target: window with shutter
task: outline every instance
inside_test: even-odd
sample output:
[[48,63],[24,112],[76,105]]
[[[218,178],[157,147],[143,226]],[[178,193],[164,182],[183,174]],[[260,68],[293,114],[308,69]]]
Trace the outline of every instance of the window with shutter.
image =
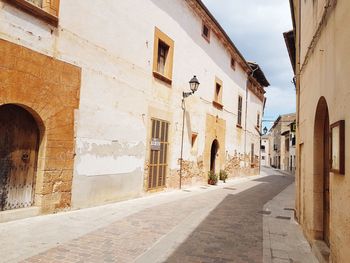
[[169,123],[162,120],[152,119],[152,128],[151,133],[152,137],[151,140],[158,143],[159,145],[150,150],[150,156],[148,182],[148,189],[151,190],[165,187],[166,178],[168,165],[167,164],[168,152],[169,144],[168,140],[169,128]]

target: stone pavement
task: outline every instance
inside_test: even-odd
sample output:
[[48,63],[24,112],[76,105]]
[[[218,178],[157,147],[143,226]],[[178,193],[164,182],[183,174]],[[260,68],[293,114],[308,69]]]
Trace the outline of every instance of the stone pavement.
[[[303,252],[305,257],[310,256],[309,247],[297,226],[290,220],[275,218],[279,215],[283,216],[290,215],[282,207],[291,207],[293,196],[288,188],[272,200],[278,193],[292,183],[293,178],[265,168],[261,176],[233,180],[218,186],[197,187],[180,191],[175,191],[89,209],[33,218],[0,224],[0,262],[199,262],[263,262],[298,262],[296,261],[282,261],[287,259],[285,252],[291,260],[298,259],[293,253]],[[285,246],[276,247],[276,242]]]
[[[318,262],[312,253],[310,245],[305,239],[300,227],[294,219],[295,191],[295,184],[293,183],[270,201],[264,205],[263,228],[263,245],[264,263],[316,263]],[[285,172],[280,174],[286,174]]]

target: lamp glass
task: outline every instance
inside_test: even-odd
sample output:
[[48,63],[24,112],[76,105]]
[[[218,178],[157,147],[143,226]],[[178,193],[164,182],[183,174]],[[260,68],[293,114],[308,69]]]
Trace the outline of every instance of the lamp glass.
[[190,84],[190,88],[193,93],[197,91],[200,84],[197,78],[196,77],[195,75],[190,81],[189,84]]

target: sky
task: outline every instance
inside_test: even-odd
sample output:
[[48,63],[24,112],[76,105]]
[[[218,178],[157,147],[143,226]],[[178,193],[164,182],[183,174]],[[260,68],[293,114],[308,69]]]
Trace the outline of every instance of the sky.
[[[224,29],[246,60],[258,63],[264,72],[271,86],[266,88],[266,92],[267,101],[265,111],[264,120],[274,120],[280,115],[295,112],[295,89],[292,83],[293,73],[283,36],[283,33],[292,29],[292,24],[289,5],[289,1],[285,0],[202,0]],[[264,122],[263,126],[270,127],[272,123]]]

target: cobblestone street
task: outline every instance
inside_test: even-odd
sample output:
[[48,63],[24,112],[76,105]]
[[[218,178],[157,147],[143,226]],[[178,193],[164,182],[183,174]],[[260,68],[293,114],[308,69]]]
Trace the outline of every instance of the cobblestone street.
[[[0,238],[1,242],[0,253],[2,257],[1,262],[169,262],[263,262],[300,262],[298,261],[289,261],[293,255],[304,257],[305,262],[310,262],[308,244],[302,240],[297,240],[296,234],[291,235],[294,240],[288,240],[288,234],[296,230],[287,225],[293,222],[293,218],[275,214],[278,207],[292,201],[293,191],[286,195],[284,201],[269,205],[267,203],[293,182],[293,177],[281,174],[270,169],[264,171],[262,176],[232,180],[227,183],[212,187],[200,187],[154,195],[142,198],[95,208],[27,219],[3,224],[0,225]],[[271,247],[270,234],[274,231],[275,235],[281,235],[290,243],[297,241],[302,252],[298,251],[298,246],[290,253],[290,246],[281,247],[277,250]],[[274,229],[275,224],[278,228]]]

